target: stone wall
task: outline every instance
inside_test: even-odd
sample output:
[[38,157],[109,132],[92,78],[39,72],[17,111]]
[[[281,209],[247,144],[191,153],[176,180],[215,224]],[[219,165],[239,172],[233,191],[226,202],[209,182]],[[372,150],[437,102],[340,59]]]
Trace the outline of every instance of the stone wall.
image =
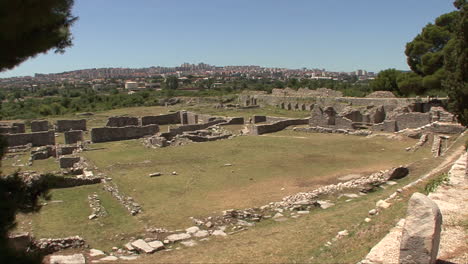
[[49,122],[46,120],[35,120],[31,121],[31,131],[34,132],[48,131],[49,129]]
[[174,136],[178,134],[180,134],[184,132],[205,129],[211,126],[222,123],[226,122],[226,120],[222,119],[218,119],[220,120],[216,120],[206,123],[202,124],[184,125],[172,128],[173,127],[169,128],[169,133]]
[[23,123],[6,123],[8,124],[3,123],[1,124],[0,125],[0,134],[12,134],[25,133],[25,124]]
[[75,130],[70,130],[72,131],[67,131],[64,133],[65,137],[65,144],[74,144],[78,142],[82,142],[83,140],[83,131]]
[[353,129],[353,121],[345,117],[338,114],[333,107],[328,107],[324,109],[317,105],[315,105],[311,113],[310,124],[312,126],[326,127],[342,129]]
[[266,122],[267,118],[266,120],[266,116],[264,116],[254,115],[251,120],[253,121],[251,122],[255,124],[258,123]]
[[396,126],[396,130],[398,131],[407,128],[417,128],[431,123],[431,114],[429,113],[425,113],[414,112],[410,113],[405,113],[395,116]]
[[276,132],[284,129],[289,126],[294,125],[300,125],[307,124],[309,123],[309,119],[289,119],[285,120],[281,120],[271,124],[251,125],[247,125],[249,135],[260,135],[268,133]]
[[80,147],[76,145],[75,145],[61,145],[57,147],[57,155],[69,155],[75,153],[73,152],[80,149]]
[[86,120],[84,119],[80,119],[82,120],[57,120],[56,125],[56,131],[59,132],[63,132],[71,130],[80,130],[84,131],[87,130],[86,125]]
[[201,123],[206,123],[216,120],[217,118],[213,116],[206,114],[198,114],[198,122]]
[[16,134],[10,134],[4,135],[8,147],[20,146],[23,145],[32,144],[32,146],[38,146],[55,145],[55,136],[54,131],[49,131],[45,132],[22,133]]
[[142,126],[150,125],[154,124],[159,125],[173,124],[177,124],[181,123],[181,121],[180,112],[177,112],[173,113],[155,116],[143,116],[141,119]]
[[77,163],[81,161],[81,159],[80,157],[64,156],[59,158],[59,162],[60,168],[64,169],[71,168]]
[[115,116],[113,117],[109,117],[106,126],[109,127],[117,127],[134,126],[138,126],[140,122],[138,117],[133,117],[119,116]]
[[153,135],[159,132],[159,125],[147,125],[145,126],[139,126],[117,127],[109,127],[95,128],[91,129],[91,141],[94,143],[124,140],[141,138],[145,136]]
[[229,119],[224,123],[219,124],[221,125],[235,125],[244,124],[245,122],[244,117],[235,117],[231,118],[227,118]]

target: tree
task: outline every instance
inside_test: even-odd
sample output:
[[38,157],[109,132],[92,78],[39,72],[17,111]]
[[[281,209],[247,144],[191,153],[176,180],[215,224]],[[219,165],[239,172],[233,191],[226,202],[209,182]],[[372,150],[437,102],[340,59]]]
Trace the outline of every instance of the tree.
[[[68,47],[72,45],[72,38],[69,27],[78,19],[71,14],[71,10],[74,0],[1,0],[0,5],[0,51],[0,72],[14,67],[28,59],[40,53],[44,53],[51,49],[55,49],[55,52],[62,53]],[[8,233],[15,225],[15,217],[18,212],[34,212],[40,209],[37,202],[39,197],[46,194],[48,189],[47,183],[28,184],[15,173],[10,175],[0,177],[0,263],[42,263],[41,258],[12,250],[8,246]],[[4,140],[0,135],[0,160],[3,155],[6,144]]]
[[397,78],[400,73],[401,72],[395,69],[388,69],[380,72],[378,74],[375,79],[371,82],[371,86],[373,91],[384,91],[399,92],[398,84],[397,82]]
[[422,85],[426,90],[443,89],[448,92],[449,98],[449,109],[455,113],[462,124],[468,125],[468,83],[467,85],[468,65],[467,59],[468,55],[468,26],[467,11],[468,7],[467,0],[455,0],[454,5],[458,10],[440,16],[436,19],[434,24],[430,23],[423,28],[421,33],[416,36],[411,42],[407,43],[405,53],[407,56],[407,61],[412,71],[422,77]]
[[165,81],[165,85],[166,89],[172,90],[176,90],[178,87],[178,78],[174,76],[168,76]]
[[468,125],[468,49],[468,4],[466,0],[458,0],[454,2],[454,6],[458,9],[458,22],[455,27],[455,35],[447,44],[444,56],[445,60],[444,63],[447,74],[447,78],[442,82],[442,86],[448,91],[449,97],[449,109],[455,113],[462,124],[466,126]]
[[422,77],[413,72],[402,72],[404,73],[400,73],[397,77],[397,84],[399,92],[404,95],[417,94],[421,94],[424,90],[422,83],[423,79]]
[[2,0],[0,3],[0,48],[3,52],[0,53],[0,71],[11,69],[26,60],[40,53],[44,53],[51,49],[55,49],[55,53],[63,53],[66,48],[72,46],[72,36],[69,27],[78,19],[71,14],[71,10],[74,0]]
[[442,88],[442,83],[447,77],[447,73],[445,70],[445,64],[448,46],[449,43],[456,33],[457,27],[459,20],[459,12],[455,11],[442,15],[435,19],[435,24],[430,23],[423,28],[420,34],[419,34],[410,42],[406,46],[405,53],[407,56],[407,62],[413,72],[423,77],[422,86],[427,90],[437,90]]

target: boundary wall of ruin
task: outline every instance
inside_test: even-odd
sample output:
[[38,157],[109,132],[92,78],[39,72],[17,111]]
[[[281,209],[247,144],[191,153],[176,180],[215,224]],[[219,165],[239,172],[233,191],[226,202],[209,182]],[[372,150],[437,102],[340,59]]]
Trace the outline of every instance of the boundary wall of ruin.
[[0,134],[12,134],[25,133],[25,124],[23,123],[3,123],[1,124],[0,125]]
[[81,119],[79,120],[57,120],[56,123],[56,131],[59,132],[63,132],[71,130],[80,130],[84,131],[87,130],[86,127],[86,121],[85,119]]
[[270,124],[250,125],[249,126],[249,134],[252,135],[260,135],[268,133],[276,132],[284,129],[289,126],[294,125],[302,125],[310,123],[308,118],[306,119],[288,119],[275,122]]
[[142,126],[151,125],[156,124],[156,125],[177,124],[181,123],[180,112],[176,112],[174,113],[166,114],[154,116],[145,116],[141,117],[141,122]]
[[7,134],[3,136],[6,140],[8,148],[9,147],[19,146],[23,145],[32,144],[33,147],[38,146],[55,145],[55,135],[54,131],[48,131],[44,132],[21,133],[15,134]]
[[201,124],[184,125],[172,128],[173,127],[169,128],[169,133],[173,135],[181,134],[184,132],[199,130],[208,128],[208,127],[226,122],[226,120],[222,119],[218,119],[220,120],[216,120],[209,122]]
[[140,121],[138,117],[117,116],[116,116],[112,116],[114,117],[109,117],[107,123],[106,122],[106,127],[119,127],[134,126],[138,126],[140,125]]
[[95,128],[91,129],[91,141],[94,143],[125,140],[141,138],[145,136],[153,135],[159,132],[159,125],[147,125],[145,126],[138,126],[116,127],[107,127]]
[[35,120],[31,121],[31,131],[34,132],[48,131],[49,129],[49,122],[46,120]]

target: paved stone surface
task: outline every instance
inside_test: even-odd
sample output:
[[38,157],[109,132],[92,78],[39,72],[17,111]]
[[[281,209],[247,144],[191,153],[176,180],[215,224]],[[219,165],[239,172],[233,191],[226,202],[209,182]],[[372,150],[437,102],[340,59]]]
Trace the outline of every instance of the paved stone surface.
[[72,255],[53,255],[49,257],[50,264],[85,264],[86,262],[86,260],[83,254],[76,254]]

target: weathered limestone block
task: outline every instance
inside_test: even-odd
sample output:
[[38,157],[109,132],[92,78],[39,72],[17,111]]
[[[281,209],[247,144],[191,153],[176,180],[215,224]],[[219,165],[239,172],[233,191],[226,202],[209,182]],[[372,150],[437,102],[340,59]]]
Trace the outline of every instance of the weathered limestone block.
[[83,140],[83,131],[75,130],[70,130],[72,131],[67,131],[64,133],[65,137],[65,144],[74,144],[78,142],[82,142]]
[[436,262],[439,248],[442,218],[441,212],[436,203],[426,196],[420,193],[414,193],[410,199],[405,224],[403,229],[402,238],[400,246],[400,250],[399,263],[404,264],[427,264],[435,264]]
[[396,122],[397,121],[391,120],[385,120],[383,123],[383,131],[388,132],[393,132],[397,131]]
[[34,132],[48,131],[49,129],[49,122],[46,120],[33,120],[31,123],[31,131]]

